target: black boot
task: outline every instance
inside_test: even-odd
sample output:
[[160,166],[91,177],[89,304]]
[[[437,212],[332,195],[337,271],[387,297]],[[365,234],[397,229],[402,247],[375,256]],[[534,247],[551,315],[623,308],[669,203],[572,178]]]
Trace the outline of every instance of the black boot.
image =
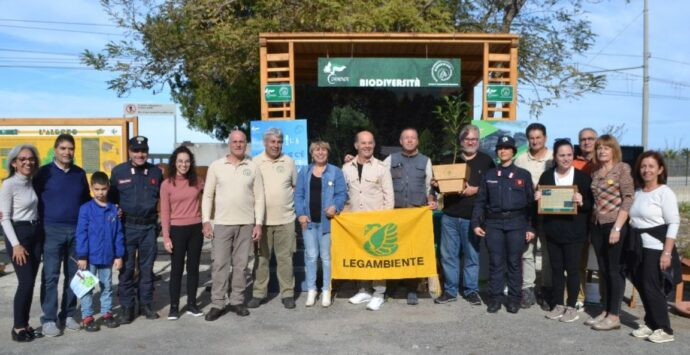
[[151,320],[158,319],[159,317],[158,313],[154,311],[151,305],[150,304],[146,304],[141,308],[141,312],[146,318],[147,319]]
[[124,308],[122,311],[122,315],[120,318],[120,324],[129,324],[133,322],[136,317],[135,311],[134,307],[127,307],[129,308]]

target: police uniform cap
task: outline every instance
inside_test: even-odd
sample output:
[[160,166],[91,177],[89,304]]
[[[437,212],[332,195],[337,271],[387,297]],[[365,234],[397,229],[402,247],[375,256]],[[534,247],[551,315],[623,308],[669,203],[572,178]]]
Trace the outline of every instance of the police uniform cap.
[[507,135],[503,135],[498,138],[495,149],[502,148],[511,148],[515,151],[517,150],[515,140],[510,136]]
[[128,142],[129,150],[148,150],[149,148],[148,144],[148,140],[146,137],[142,136],[135,136],[131,138],[130,138]]

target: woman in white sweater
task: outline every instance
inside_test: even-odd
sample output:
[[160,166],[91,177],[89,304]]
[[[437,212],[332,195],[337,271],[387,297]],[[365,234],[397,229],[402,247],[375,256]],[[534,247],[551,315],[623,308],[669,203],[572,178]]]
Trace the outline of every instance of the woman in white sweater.
[[644,324],[631,334],[638,338],[645,338],[656,343],[674,341],[667,308],[666,293],[673,283],[664,273],[668,273],[674,258],[678,259],[675,243],[680,221],[677,199],[673,191],[665,184],[667,180],[667,170],[663,158],[658,152],[648,151],[639,156],[633,174],[638,188],[630,212],[630,224],[633,229],[634,243],[641,243],[641,252],[638,251],[637,265],[632,269],[634,282],[640,294],[645,310]]
[[35,280],[39,266],[42,248],[42,240],[38,223],[38,200],[33,188],[31,180],[38,167],[39,159],[36,148],[31,145],[20,145],[13,148],[7,156],[7,170],[10,174],[3,182],[0,191],[0,211],[2,215],[0,220],[5,236],[5,244],[18,279],[18,284],[14,299],[14,326],[11,334],[13,341],[28,342],[41,335],[28,325]]

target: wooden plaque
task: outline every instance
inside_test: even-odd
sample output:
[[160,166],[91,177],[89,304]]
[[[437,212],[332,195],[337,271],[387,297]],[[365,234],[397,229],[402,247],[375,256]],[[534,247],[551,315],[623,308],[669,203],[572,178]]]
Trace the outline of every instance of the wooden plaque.
[[555,185],[546,185],[538,187],[540,192],[541,190],[542,195],[538,202],[538,214],[545,215],[573,215],[577,214],[577,204],[572,199],[573,195],[578,192],[576,185],[557,186]]

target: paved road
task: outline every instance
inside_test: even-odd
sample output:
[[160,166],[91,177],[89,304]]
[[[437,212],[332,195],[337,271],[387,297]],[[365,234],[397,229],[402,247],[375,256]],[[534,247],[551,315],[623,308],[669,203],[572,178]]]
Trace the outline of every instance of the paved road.
[[[0,277],[0,322],[5,330],[0,332],[0,354],[40,353],[45,354],[71,354],[91,351],[107,354],[167,354],[190,353],[215,354],[342,354],[416,354],[439,353],[468,354],[642,354],[657,352],[666,354],[687,354],[690,347],[690,319],[672,315],[672,324],[676,332],[676,342],[659,345],[631,337],[629,333],[644,310],[624,308],[624,328],[610,332],[596,332],[581,324],[588,316],[584,312],[581,320],[568,324],[547,320],[537,307],[520,311],[517,315],[509,314],[503,309],[496,314],[487,314],[484,307],[473,307],[461,300],[456,303],[435,306],[430,299],[421,299],[419,306],[407,306],[402,298],[389,300],[379,312],[366,311],[364,307],[347,304],[345,295],[340,295],[332,307],[324,309],[319,306],[308,308],[303,307],[304,295],[299,297],[297,310],[285,310],[277,297],[244,319],[228,313],[213,323],[184,315],[177,321],[137,319],[134,323],[115,329],[104,329],[97,333],[69,332],[57,338],[43,338],[28,344],[18,344],[11,341],[9,334],[12,322],[11,302],[16,286],[16,279],[10,266],[7,275]],[[161,254],[154,270],[164,277],[157,285],[157,300],[162,316],[167,315],[167,284],[169,259]],[[31,322],[37,326],[40,313],[37,285]],[[200,288],[200,303],[208,310],[209,294]],[[0,262],[7,262],[7,254],[0,245]],[[208,279],[208,264],[203,267],[202,282]],[[203,263],[209,263],[206,254]]]

